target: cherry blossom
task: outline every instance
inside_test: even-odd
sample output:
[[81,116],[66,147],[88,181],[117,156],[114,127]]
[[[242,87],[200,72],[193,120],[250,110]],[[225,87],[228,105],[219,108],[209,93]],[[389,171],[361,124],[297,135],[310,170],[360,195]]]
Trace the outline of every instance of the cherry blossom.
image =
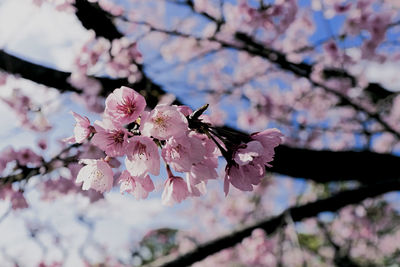
[[82,189],[87,190],[91,188],[102,193],[110,191],[113,185],[113,172],[111,168],[108,163],[103,160],[82,159],[81,163],[87,164],[79,172],[76,179],[76,183],[82,183]]
[[184,180],[183,178],[179,177],[173,175],[169,168],[167,168],[169,177],[165,182],[164,185],[164,190],[162,194],[162,204],[165,205],[169,206],[174,204],[175,203],[180,203],[190,195],[187,184]]
[[231,184],[237,188],[244,191],[253,191],[253,185],[258,185],[265,174],[265,165],[271,167],[270,163],[273,159],[274,153],[274,148],[282,142],[282,133],[277,129],[268,129],[261,132],[252,134],[251,138],[255,141],[251,141],[245,144],[240,145],[233,153],[233,162],[228,163],[226,167],[226,173],[224,183],[224,191],[227,196],[229,189],[229,184]]
[[109,120],[105,120],[101,121],[95,121],[94,126],[96,132],[93,137],[91,141],[93,144],[104,150],[107,155],[111,157],[123,156],[126,152],[127,147],[128,143],[128,134],[127,130],[120,125],[118,125]]
[[165,140],[174,137],[179,137],[183,135],[187,132],[188,126],[187,120],[183,114],[178,110],[176,106],[158,105],[148,114],[144,117],[140,129],[144,136],[153,137],[161,140]]
[[142,176],[148,172],[154,175],[159,175],[160,171],[160,157],[157,146],[151,138],[144,136],[136,136],[129,139],[129,144],[127,150],[127,156],[125,162],[126,167],[130,174],[134,176]]
[[188,135],[182,135],[177,138],[172,137],[168,139],[165,145],[162,150],[162,154],[164,161],[170,165],[173,169],[179,172],[185,172],[190,171],[191,167],[196,164],[204,160],[206,151],[203,145],[201,140],[197,138],[195,133],[191,133]]
[[265,165],[270,166],[268,163],[272,161],[275,153],[274,150],[277,146],[283,142],[283,135],[278,129],[274,128],[275,129],[268,129],[261,132],[251,134],[251,138],[253,139],[260,142],[264,150],[261,155],[263,161]]
[[142,177],[132,176],[128,171],[124,171],[121,175],[119,179],[120,187],[120,192],[122,193],[126,192],[136,197],[136,199],[143,199],[147,198],[148,194],[154,190],[155,188],[153,183],[149,175],[143,176]]
[[105,115],[118,122],[121,124],[126,124],[130,123],[134,121],[138,118],[145,108],[146,104],[144,97],[132,89],[124,86],[121,87],[121,88],[114,90],[114,92],[107,97],[106,102]]
[[74,136],[73,136],[66,140],[68,140],[68,142],[72,142],[81,143],[87,139],[94,130],[93,125],[92,127],[89,120],[87,117],[83,117],[75,112],[71,111],[72,116],[73,115],[76,122],[74,129]]
[[[77,194],[95,202],[115,186],[138,199],[148,198],[151,192],[164,186],[161,202],[166,206],[186,201],[184,207],[194,202],[194,208],[188,212],[196,221],[191,232],[178,231],[177,236],[161,235],[155,238],[164,245],[173,242],[164,252],[176,256],[230,230],[267,219],[286,205],[298,206],[330,196],[340,190],[347,191],[358,186],[373,190],[374,174],[359,176],[363,169],[362,162],[353,162],[361,168],[350,175],[325,174],[315,163],[292,166],[291,152],[309,156],[330,154],[324,164],[337,164],[329,158],[341,153],[365,156],[375,162],[383,155],[385,167],[398,156],[400,129],[400,114],[397,77],[388,74],[395,70],[400,58],[398,43],[400,5],[398,0],[311,0],[309,6],[293,0],[257,1],[229,0],[148,1],[134,0],[125,5],[116,0],[32,0],[37,6],[69,12],[87,33],[88,41],[79,42],[76,56],[69,67],[48,64],[45,68],[29,56],[7,55],[15,42],[7,42],[7,49],[1,51],[0,73],[1,99],[17,118],[20,126],[35,132],[34,144],[28,148],[19,145],[31,140],[12,136],[11,141],[18,143],[18,149],[5,149],[0,154],[0,198],[13,209],[27,207],[32,187],[38,188],[41,199],[51,201],[61,196]],[[377,266],[396,265],[398,261],[398,216],[393,199],[385,195],[327,216],[323,214],[308,221],[297,222],[289,206],[276,233],[255,230],[234,247],[224,250],[193,266],[297,266],[365,265]],[[47,97],[54,92],[68,102],[67,97],[95,113],[86,116],[100,118],[92,125],[87,117],[72,112],[76,122],[69,145],[50,143],[58,132],[42,135],[56,124],[62,109],[49,109],[57,99]],[[84,258],[85,265],[125,265],[148,262],[163,254],[144,247],[127,251],[130,257],[107,255],[108,245],[99,244],[84,244],[79,252],[86,257],[85,248],[98,249],[105,261],[96,263]],[[97,219],[82,212],[77,219],[95,229]],[[283,177],[288,175],[304,174],[304,194],[300,195],[297,179]],[[270,172],[275,153],[279,153],[279,166]],[[378,168],[382,174],[379,183],[392,174],[384,168]],[[37,227],[30,227],[31,239],[39,237]],[[283,132],[287,148],[277,148],[283,141]],[[205,107],[194,110],[199,103],[209,103]],[[40,87],[48,87],[44,93],[37,93]],[[41,259],[42,266],[52,264]],[[163,176],[164,162],[168,177]],[[112,192],[105,200],[114,199]],[[390,186],[385,192],[399,188]],[[80,158],[86,166],[77,164]],[[345,199],[335,203],[350,203]],[[295,157],[303,162],[308,159]],[[229,191],[231,185],[237,189]]]

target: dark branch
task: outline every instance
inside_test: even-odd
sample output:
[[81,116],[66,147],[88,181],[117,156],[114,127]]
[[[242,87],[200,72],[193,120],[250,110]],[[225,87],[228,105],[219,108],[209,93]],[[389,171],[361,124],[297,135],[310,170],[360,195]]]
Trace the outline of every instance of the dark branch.
[[76,15],[82,24],[86,29],[92,29],[96,32],[96,36],[103,37],[109,40],[119,39],[124,36],[120,32],[115,26],[112,20],[112,16],[108,13],[98,6],[98,4],[92,3],[86,0],[76,0],[74,5],[76,9]]
[[[89,30],[93,30],[98,37],[103,37],[112,42],[114,39],[118,39],[124,36],[116,27],[113,21],[113,16],[104,10],[96,3],[90,3],[86,0],[77,0],[74,5],[76,9],[76,15],[83,27]],[[166,93],[160,86],[152,81],[147,75],[144,70],[144,66],[136,62],[131,63],[135,63],[142,76],[142,77],[138,82],[131,84],[125,79],[120,80],[121,86],[124,85],[129,86],[139,91],[146,99],[147,103],[150,107],[154,107],[158,102],[161,96]],[[106,94],[107,95],[115,88],[120,87],[116,86],[111,88]],[[175,100],[173,104],[181,104],[180,100]]]
[[[276,156],[273,164],[273,168],[268,170],[276,173],[296,177],[301,177],[319,182],[326,182],[342,180],[356,180],[365,183],[369,183],[379,179],[388,179],[397,178],[397,166],[400,166],[400,158],[396,156],[387,154],[381,154],[365,151],[361,152],[345,151],[318,151],[305,149],[293,148],[286,146],[279,146],[276,150]],[[70,73],[60,71],[32,63],[0,51],[0,68],[7,72],[19,75],[23,78],[29,79],[37,83],[56,88],[63,92],[65,91],[80,92],[80,90],[71,86],[67,81]],[[164,92],[161,87],[151,82],[150,90],[141,90],[144,95],[148,94],[146,97],[147,102],[150,107],[154,107],[157,103],[159,98]],[[123,85],[129,86],[129,83],[123,79],[115,80],[104,78],[95,78],[101,82],[104,88],[104,96],[108,92]],[[145,88],[149,81],[143,80],[138,83],[133,85],[133,88]]]
[[81,90],[77,89],[67,82],[67,80],[71,73],[60,71],[46,67],[36,64],[30,62],[9,54],[4,51],[0,50],[0,69],[11,74],[17,75],[21,77],[46,86],[56,88],[61,92],[71,91],[74,92],[81,92]]
[[158,260],[147,266],[188,266],[224,249],[234,246],[239,243],[245,238],[251,235],[254,230],[260,228],[270,234],[286,224],[285,216],[290,215],[295,223],[304,219],[316,216],[322,212],[334,212],[348,205],[358,203],[368,198],[372,198],[388,192],[400,190],[400,181],[396,180],[392,180],[367,186],[364,186],[357,189],[344,191],[325,199],[318,200],[314,202],[296,207],[289,208],[280,215],[268,219],[242,229],[225,236],[216,239],[199,246],[192,251],[186,254],[180,255],[177,258],[170,256]]
[[[6,72],[32,81],[39,84],[54,88],[62,92],[71,92],[82,93],[82,90],[71,85],[68,80],[72,73],[58,70],[33,63],[18,57],[9,54],[4,51],[0,50],[0,69]],[[104,96],[108,95],[114,88],[130,84],[126,79],[112,79],[100,77],[95,77],[89,76],[89,78],[95,79],[101,83],[103,89],[101,94]]]
[[[4,51],[0,50],[0,69],[6,72],[34,82],[40,84],[57,89],[61,92],[71,92],[82,93],[82,90],[72,86],[68,81],[69,76],[70,78],[71,73],[58,70],[30,62],[9,54]],[[102,77],[87,76],[90,78],[95,79],[102,85],[102,90],[100,94],[105,97],[115,89],[124,86],[128,86],[138,91],[146,98],[147,104],[150,107],[155,107],[161,96],[165,94],[165,91],[157,84],[156,84],[146,77],[137,82],[132,84],[126,79],[113,79]],[[175,100],[174,104],[181,104],[180,100]]]
[[400,164],[400,158],[389,154],[382,154],[366,151],[332,151],[324,150],[320,151],[296,148],[281,145],[276,148],[276,156],[272,163],[273,167],[267,170],[272,172],[289,176],[309,179],[317,182],[324,183],[334,181],[356,180],[362,183],[375,183],[373,182],[393,179],[398,179],[400,176],[397,169]]
[[[258,43],[251,37],[243,33],[237,33],[235,37],[239,40],[249,49],[253,49],[252,52],[269,60],[277,64],[283,69],[291,72],[299,76],[309,78],[312,72],[313,65],[308,63],[303,62],[299,63],[294,63],[287,60],[285,54],[275,50],[267,48],[264,46]],[[327,68],[323,70],[324,78],[328,80],[334,78],[348,79],[353,87],[356,85],[356,77],[355,77],[346,71],[342,69],[332,68]],[[369,83],[365,89],[367,93],[371,94],[371,98],[375,101],[377,97],[385,98],[395,93],[386,89],[379,84],[375,83]]]

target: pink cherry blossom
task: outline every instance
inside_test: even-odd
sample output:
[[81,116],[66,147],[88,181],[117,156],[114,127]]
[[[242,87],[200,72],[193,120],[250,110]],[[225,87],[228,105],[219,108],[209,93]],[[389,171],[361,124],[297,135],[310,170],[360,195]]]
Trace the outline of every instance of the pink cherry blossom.
[[90,125],[90,121],[89,120],[86,116],[84,117],[72,111],[71,110],[71,114],[74,116],[76,123],[74,129],[74,136],[73,136],[68,140],[71,142],[81,143],[89,137],[90,135],[94,130],[93,126]]
[[187,116],[186,117],[193,113],[193,111],[190,107],[183,105],[179,106],[176,108],[183,114],[185,115],[183,116]]
[[80,162],[86,164],[79,172],[77,176],[76,183],[80,183],[83,182],[82,189],[87,190],[91,188],[102,193],[106,192],[111,190],[113,183],[113,172],[111,168],[108,163],[103,160],[98,160],[84,159]]
[[125,154],[128,143],[128,131],[120,125],[115,124],[111,121],[107,119],[103,121],[97,121],[93,124],[96,131],[91,141],[95,145],[104,150],[107,155],[111,157],[115,157],[122,156]]
[[180,112],[176,106],[158,105],[148,114],[143,119],[140,130],[144,136],[153,137],[162,140],[168,139],[173,136],[178,137],[186,133],[188,127],[188,123],[186,117]]
[[272,129],[268,129],[261,132],[251,134],[251,138],[254,140],[259,141],[262,145],[264,149],[262,156],[263,162],[268,166],[272,166],[267,163],[272,161],[275,153],[273,149],[283,142],[283,135],[278,129],[274,128]]
[[122,86],[121,88],[113,90],[115,91],[107,97],[106,102],[105,115],[122,124],[128,124],[136,120],[140,115],[143,111],[146,105],[146,102],[143,96],[138,93],[134,90],[128,87]]
[[167,164],[168,179],[165,181],[164,186],[164,190],[162,194],[162,204],[165,205],[170,206],[174,204],[175,203],[179,203],[183,201],[185,199],[190,196],[190,192],[189,192],[187,183],[185,182],[183,178],[179,177],[173,175],[168,165]]
[[191,132],[187,135],[183,135],[177,138],[171,137],[166,143],[166,144],[162,150],[162,155],[165,162],[169,164],[174,169],[179,172],[185,172],[190,171],[192,165],[196,164],[200,162],[204,159],[206,152],[201,140],[197,138],[195,132]]
[[48,145],[47,146],[47,141],[45,139],[42,139],[38,140],[37,144],[40,149],[45,150],[47,149]]
[[226,196],[229,191],[229,183],[235,187],[243,191],[253,191],[253,185],[258,185],[265,174],[265,167],[260,161],[254,160],[249,164],[240,166],[241,165],[228,165],[226,169],[226,173],[224,183],[224,191]]
[[252,141],[242,145],[234,152],[233,156],[234,162],[227,165],[224,183],[224,191],[227,195],[229,191],[229,184],[231,184],[237,188],[244,191],[253,191],[253,185],[258,185],[265,174],[265,169],[264,165],[271,166],[269,163],[273,160],[274,153],[274,148],[282,142],[283,135],[279,130],[274,128],[275,129],[270,129],[257,133],[251,134]]
[[218,178],[218,174],[216,170],[218,166],[218,159],[216,160],[211,159],[207,158],[201,162],[193,165],[190,170],[191,171],[187,172],[187,177],[189,177],[192,185],[196,185],[202,182],[202,181],[206,182],[207,180],[214,179]]
[[260,157],[263,153],[263,149],[264,149],[261,143],[257,141],[252,141],[244,145],[246,146],[238,149],[235,154],[235,158],[234,159],[237,164],[241,166],[248,164],[254,160],[254,158]]
[[147,175],[143,177],[136,177],[131,175],[128,171],[124,171],[121,175],[119,179],[120,187],[120,191],[121,193],[126,192],[131,194],[137,198],[135,199],[143,199],[147,198],[148,194],[155,189],[154,185],[149,175]]
[[157,146],[151,138],[144,136],[136,136],[129,139],[129,144],[127,150],[127,157],[125,163],[127,169],[131,175],[136,176],[142,176],[148,172],[154,175],[159,175],[160,169],[160,157]]

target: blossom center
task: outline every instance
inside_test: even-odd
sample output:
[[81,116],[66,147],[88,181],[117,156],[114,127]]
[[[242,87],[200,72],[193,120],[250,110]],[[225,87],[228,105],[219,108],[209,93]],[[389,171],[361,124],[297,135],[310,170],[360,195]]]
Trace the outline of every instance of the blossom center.
[[148,159],[148,155],[146,149],[146,145],[142,144],[143,143],[138,143],[136,149],[137,149],[137,153],[140,160],[141,159],[143,158],[147,160]]
[[162,129],[160,130],[166,130],[168,121],[168,116],[162,115],[161,115],[157,116],[157,117],[153,119],[153,122],[160,128]]
[[94,170],[93,170],[91,174],[92,176],[93,178],[94,176],[94,181],[99,181],[104,177],[104,173],[97,169],[96,169]]
[[135,111],[136,110],[136,106],[134,101],[132,98],[128,97],[125,97],[121,103],[117,105],[117,109],[120,113],[128,115],[132,115]]
[[123,131],[117,131],[113,133],[109,138],[114,143],[112,144],[117,144],[122,145],[124,142],[124,137],[125,135]]

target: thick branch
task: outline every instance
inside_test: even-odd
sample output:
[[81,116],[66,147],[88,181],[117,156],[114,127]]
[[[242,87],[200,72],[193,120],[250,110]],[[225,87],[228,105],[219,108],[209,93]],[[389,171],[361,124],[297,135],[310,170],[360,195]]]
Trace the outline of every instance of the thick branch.
[[[285,146],[281,146],[277,148],[276,157],[273,163],[274,167],[270,171],[280,174],[296,177],[301,177],[319,182],[325,182],[341,180],[356,180],[365,183],[369,183],[379,179],[386,179],[397,178],[396,169],[400,164],[400,158],[392,155],[379,154],[370,152],[358,152],[346,151],[342,152],[322,151],[316,151],[304,149],[298,149]],[[71,86],[67,81],[70,73],[56,70],[32,63],[0,51],[0,68],[8,72],[22,76],[22,77],[44,85],[56,88],[63,92],[66,91],[80,92],[80,90]],[[133,85],[129,85],[128,81],[124,79],[119,79],[95,78],[102,83],[104,89],[102,94],[106,96],[110,91],[123,85],[131,86],[138,89],[151,88],[143,91],[150,107],[154,107],[161,95],[165,93],[159,85],[155,84],[150,80],[146,78]],[[308,67],[304,68],[308,73]]]
[[[369,152],[338,151],[334,152],[330,151],[319,151],[304,149],[293,148],[286,146],[279,146],[276,150],[276,156],[273,164],[273,168],[268,170],[276,173],[296,177],[301,177],[319,182],[326,182],[342,180],[356,180],[365,183],[369,183],[379,179],[390,179],[398,177],[397,172],[397,167],[400,166],[400,158],[392,155]],[[32,63],[0,51],[0,68],[8,72],[19,75],[23,78],[29,79],[38,83],[60,89],[60,91],[66,91],[81,92],[69,84],[66,79],[69,77],[70,73],[60,71]],[[152,82],[152,89],[143,93],[149,92],[150,97],[147,95],[146,99],[149,106],[154,107],[157,102],[160,95],[164,94],[162,88]],[[104,78],[96,78],[102,83],[107,92],[124,85],[130,85],[125,79],[115,80]],[[145,88],[146,81],[141,81],[132,88]]]
[[[113,21],[113,16],[104,10],[96,3],[91,3],[86,0],[76,0],[74,5],[76,9],[76,15],[83,27],[89,30],[93,30],[98,37],[103,37],[107,39],[111,42],[115,39],[118,39],[124,36],[116,27]],[[144,70],[144,66],[136,62],[132,62],[135,63],[142,76],[140,80],[134,84],[130,84],[126,79],[122,79],[123,84],[139,90],[142,95],[144,95],[148,104],[153,107],[157,104],[160,97],[166,93],[160,86],[152,81],[147,75]],[[180,100],[175,100],[173,104],[181,104]],[[120,86],[118,86],[111,88],[113,89]]]
[[[74,92],[81,93],[83,91],[73,86],[67,81],[71,74],[72,73],[62,71],[36,64],[15,56],[9,54],[2,50],[0,50],[0,69],[11,74],[30,80],[36,83],[55,88],[61,92]],[[127,80],[123,79],[111,79],[100,77],[88,77],[98,80],[101,84],[103,88],[102,95],[105,96],[115,88],[120,86],[129,84]]]
[[76,9],[75,14],[82,24],[86,29],[92,29],[96,32],[96,36],[100,36],[105,38],[111,40],[117,39],[123,37],[123,36],[115,26],[110,15],[96,4],[90,2],[86,0],[76,0],[74,5]]
[[[32,81],[36,83],[55,88],[61,92],[72,92],[81,93],[83,91],[73,86],[68,82],[68,78],[70,77],[71,73],[58,70],[30,62],[9,54],[4,51],[0,50],[0,69],[8,73],[13,74]],[[113,79],[102,77],[89,76],[89,78],[95,79],[101,83],[103,89],[100,94],[105,97],[115,89],[124,86],[128,86],[137,90],[145,97],[149,107],[155,107],[161,96],[165,94],[165,91],[157,84],[156,84],[146,77],[137,82],[132,84],[126,79]],[[180,100],[175,100],[174,104],[181,104]]]
[[294,222],[298,222],[304,219],[313,217],[322,212],[336,211],[348,205],[358,203],[368,198],[372,198],[388,192],[400,190],[400,181],[395,180],[385,182],[361,187],[357,189],[343,191],[328,198],[315,201],[311,203],[296,207],[289,208],[280,215],[268,219],[242,229],[225,236],[216,239],[199,246],[192,251],[186,254],[180,255],[177,258],[167,257],[158,260],[147,266],[188,266],[224,249],[234,246],[239,243],[245,238],[250,236],[253,230],[260,228],[270,234],[286,224],[285,216],[290,215]]
[[11,74],[14,74],[46,86],[56,88],[62,92],[68,91],[77,92],[82,92],[67,82],[67,80],[70,75],[70,73],[65,72],[46,67],[36,64],[30,62],[9,54],[4,51],[0,50],[0,69]]
[[333,151],[323,150],[321,151],[296,148],[281,145],[276,148],[275,160],[272,163],[273,167],[266,170],[276,173],[293,177],[297,177],[309,179],[317,182],[324,183],[332,181],[356,180],[362,183],[372,183],[379,181],[394,179],[398,179],[400,176],[398,172],[398,166],[400,166],[400,158],[389,154],[382,154],[366,151]]

